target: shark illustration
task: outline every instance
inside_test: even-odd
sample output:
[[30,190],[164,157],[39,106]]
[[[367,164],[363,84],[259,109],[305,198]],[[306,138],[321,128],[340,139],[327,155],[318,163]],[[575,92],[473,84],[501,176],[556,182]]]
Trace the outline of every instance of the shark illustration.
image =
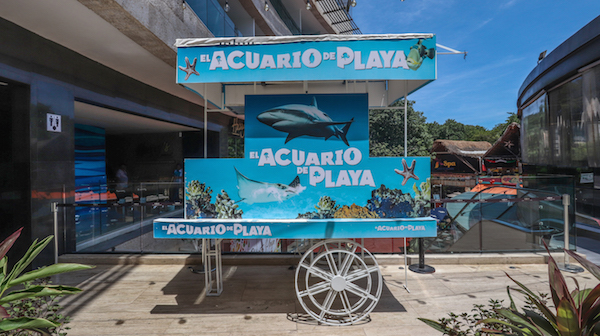
[[248,178],[242,174],[234,167],[237,175],[238,187],[238,193],[241,199],[240,201],[249,204],[258,203],[281,202],[295,196],[307,188],[300,185],[300,180],[298,176],[288,185],[277,183],[272,183],[256,181]]
[[[285,143],[293,139],[301,136],[322,137],[326,140],[332,137],[335,137],[342,140],[345,144],[349,146],[346,136],[349,128],[354,119],[353,117],[350,121],[340,122],[333,121],[325,112],[318,109],[315,97],[312,106],[299,104],[290,104],[276,107],[260,113],[257,117],[259,121],[279,131],[288,133]],[[337,125],[345,125],[341,128]]]

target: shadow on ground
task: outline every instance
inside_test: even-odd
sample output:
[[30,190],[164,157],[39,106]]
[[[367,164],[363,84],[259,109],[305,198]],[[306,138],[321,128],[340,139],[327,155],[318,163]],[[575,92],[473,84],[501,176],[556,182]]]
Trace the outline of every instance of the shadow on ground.
[[[204,274],[193,273],[186,267],[181,269],[178,273],[162,290],[165,295],[175,295],[176,305],[157,305],[152,309],[151,314],[210,314],[233,313],[243,314],[252,313],[296,313],[303,314],[304,312],[296,297],[294,280],[296,271],[287,266],[225,266],[223,270],[224,286],[223,293],[219,296],[205,296]],[[384,281],[380,301],[372,312],[406,312],[405,307],[394,297]]]

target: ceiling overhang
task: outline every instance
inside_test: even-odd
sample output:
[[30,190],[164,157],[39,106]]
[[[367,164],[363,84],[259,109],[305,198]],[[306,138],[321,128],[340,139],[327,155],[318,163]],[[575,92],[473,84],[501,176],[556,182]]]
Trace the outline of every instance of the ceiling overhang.
[[[0,5],[0,17],[12,22],[30,31],[80,54],[101,64],[139,81],[180,98],[204,106],[204,100],[199,96],[175,83],[174,76],[175,71],[173,62],[175,53],[167,44],[151,34],[141,34],[137,42],[134,35],[126,34],[102,17],[110,14],[105,11],[102,16],[77,0],[21,0],[17,1],[2,1]],[[140,43],[139,39],[147,40],[152,37],[158,41],[144,43]],[[125,25],[126,21],[120,24]]]

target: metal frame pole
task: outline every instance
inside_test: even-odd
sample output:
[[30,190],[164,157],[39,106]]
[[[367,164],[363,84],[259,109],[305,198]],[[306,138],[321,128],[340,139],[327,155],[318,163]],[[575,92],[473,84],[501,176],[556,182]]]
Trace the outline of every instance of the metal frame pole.
[[408,247],[407,244],[407,240],[405,236],[404,239],[404,262],[405,280],[404,287],[407,292],[410,293],[410,291],[407,285],[408,285],[407,282],[408,267],[407,262],[407,251]]
[[568,210],[570,203],[570,195],[566,194],[563,194],[562,200],[564,211],[563,210],[564,228],[564,261],[565,265],[569,265],[569,260],[568,255],[565,251],[570,250],[570,237],[569,233],[570,229],[569,220],[569,214]]
[[204,101],[205,99],[204,106],[204,154],[204,158],[207,158],[207,153],[208,145],[207,147],[208,131],[208,124],[207,120],[208,110],[208,106],[207,89],[208,85],[206,82],[204,85]]
[[51,210],[53,214],[54,224],[54,263],[57,264],[58,262],[58,203],[56,202],[52,202],[51,205]]
[[408,133],[407,126],[407,116],[408,112],[407,105],[408,85],[408,81],[405,81],[405,85],[404,104],[404,156],[407,157],[407,131]]
[[569,232],[570,228],[569,214],[570,198],[570,194],[563,194],[562,197],[563,210],[564,230],[564,265],[559,265],[559,269],[565,271],[573,273],[580,273],[584,271],[580,266],[574,265],[569,264],[569,257],[567,251],[570,250],[570,236]]

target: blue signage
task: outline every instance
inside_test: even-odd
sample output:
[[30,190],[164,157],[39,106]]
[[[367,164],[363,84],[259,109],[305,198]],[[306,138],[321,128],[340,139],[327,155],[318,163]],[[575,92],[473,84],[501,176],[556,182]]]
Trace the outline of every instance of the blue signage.
[[186,218],[273,219],[395,218],[413,218],[429,216],[430,203],[430,157],[369,157],[367,94],[301,94],[297,95],[246,95],[246,120],[245,159],[185,159]]
[[436,76],[436,38],[432,38],[343,40],[339,41],[306,41],[249,45],[219,45],[179,47],[177,53],[177,83],[220,83],[313,80],[434,80]]
[[154,238],[189,239],[256,239],[275,238],[298,239],[326,239],[349,238],[379,238],[400,237],[415,238],[436,236],[437,232],[436,220],[429,217],[424,218],[398,219],[342,219],[304,220],[300,219],[292,220],[242,220],[220,219],[187,220],[169,219],[154,220]]

